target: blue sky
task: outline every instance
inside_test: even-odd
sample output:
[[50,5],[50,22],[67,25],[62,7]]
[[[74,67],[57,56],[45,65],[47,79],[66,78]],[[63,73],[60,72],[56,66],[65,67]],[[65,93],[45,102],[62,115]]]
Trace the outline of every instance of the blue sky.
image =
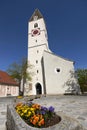
[[48,34],[49,48],[56,54],[65,58],[75,61],[75,69],[80,68],[87,68],[87,0],[0,0],[0,70],[4,70],[4,71],[8,69],[9,65],[15,62],[20,62],[22,58],[27,57],[28,35],[28,22],[32,14],[37,7],[41,12],[44,17],[46,23]]

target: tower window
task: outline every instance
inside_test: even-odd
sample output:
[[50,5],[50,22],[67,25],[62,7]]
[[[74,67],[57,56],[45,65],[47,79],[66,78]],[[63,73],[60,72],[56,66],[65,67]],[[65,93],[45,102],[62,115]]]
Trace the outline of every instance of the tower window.
[[36,63],[38,63],[38,60],[36,60]]
[[37,40],[34,41],[37,42]]
[[37,73],[39,73],[39,70],[37,70]]
[[33,17],[34,21],[38,19],[38,16],[35,16]]
[[36,22],[34,25],[34,28],[38,27],[38,24]]
[[39,50],[37,50],[37,53],[39,53]]

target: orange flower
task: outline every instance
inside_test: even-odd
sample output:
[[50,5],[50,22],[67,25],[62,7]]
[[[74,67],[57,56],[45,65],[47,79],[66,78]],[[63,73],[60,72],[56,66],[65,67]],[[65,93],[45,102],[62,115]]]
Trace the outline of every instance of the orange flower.
[[35,119],[34,119],[32,123],[33,125],[37,125],[35,124],[37,123]]
[[44,123],[44,119],[40,120],[38,124],[39,126],[44,125],[45,121]]
[[44,124],[44,119],[43,119],[40,121],[43,126]]
[[36,118],[36,115],[35,115],[31,118]]
[[40,121],[39,120],[39,117],[38,116],[35,118],[36,122]]
[[30,119],[31,124],[32,123],[32,119]]
[[38,104],[33,104],[32,107],[38,109],[40,109],[40,105]]
[[35,116],[31,117],[31,120],[35,120],[37,123],[39,120],[39,119],[38,115],[33,115]]
[[35,116],[31,117],[30,122],[34,125],[38,125],[39,126],[44,125],[44,120],[42,115],[33,115]]
[[16,107],[21,106],[24,104],[20,102],[16,105]]

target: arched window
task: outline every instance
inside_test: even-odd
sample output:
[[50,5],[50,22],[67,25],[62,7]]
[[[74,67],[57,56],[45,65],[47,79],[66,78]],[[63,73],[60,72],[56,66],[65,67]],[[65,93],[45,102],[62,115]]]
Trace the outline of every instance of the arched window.
[[36,22],[34,25],[34,28],[38,27],[38,24]]

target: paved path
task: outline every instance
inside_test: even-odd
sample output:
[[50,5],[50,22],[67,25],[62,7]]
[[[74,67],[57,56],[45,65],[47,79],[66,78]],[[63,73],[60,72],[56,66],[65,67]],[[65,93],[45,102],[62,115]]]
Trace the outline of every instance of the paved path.
[[[33,102],[40,103],[42,105],[46,106],[50,107],[48,106],[53,106],[55,107],[55,111],[58,112],[60,112],[61,114],[61,112],[68,116],[69,116],[76,120],[87,130],[87,96],[55,96],[51,97],[53,96],[49,96],[47,97],[42,97],[39,99],[34,99]],[[6,130],[5,124],[6,120],[6,114],[7,108],[7,104],[11,104],[10,103],[12,104],[14,100],[14,98],[0,98],[0,130]]]
[[5,126],[6,121],[6,117],[7,109],[7,104],[11,104],[10,103],[12,104],[14,100],[14,98],[6,97],[8,98],[0,98],[0,130],[6,130],[6,124]]
[[62,113],[70,117],[71,117],[76,120],[87,130],[87,96],[57,96],[57,97],[55,96],[53,97],[49,97],[45,98],[45,97],[40,100],[38,99],[34,100],[34,102],[39,103],[45,106],[53,106],[55,107],[55,111],[61,113]]

